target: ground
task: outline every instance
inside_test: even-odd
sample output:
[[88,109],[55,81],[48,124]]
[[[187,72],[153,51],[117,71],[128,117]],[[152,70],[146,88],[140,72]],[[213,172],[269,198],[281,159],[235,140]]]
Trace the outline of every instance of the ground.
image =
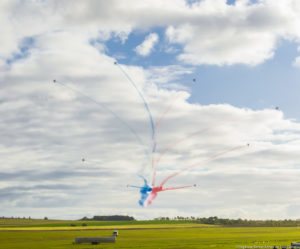
[[[34,220],[29,222],[21,221],[4,221],[0,219],[0,242],[1,248],[10,249],[33,249],[37,248],[50,249],[61,249],[72,248],[76,249],[107,248],[120,248],[125,249],[130,248],[177,249],[212,248],[237,248],[243,246],[257,247],[290,245],[291,242],[295,242],[300,240],[300,228],[294,227],[230,227],[203,225],[185,222],[181,224],[178,222],[169,222],[169,224],[163,224],[160,222],[96,222],[48,221],[40,221]],[[115,244],[89,245],[91,244],[77,245],[73,245],[72,243],[76,237],[87,236],[110,236],[114,230],[119,230],[119,235]],[[81,226],[84,222],[88,226]]]

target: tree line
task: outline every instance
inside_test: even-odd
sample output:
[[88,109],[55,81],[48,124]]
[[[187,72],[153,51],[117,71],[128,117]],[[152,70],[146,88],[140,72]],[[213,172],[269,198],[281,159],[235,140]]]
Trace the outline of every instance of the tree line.
[[110,216],[93,216],[93,218],[84,217],[80,220],[91,221],[133,221],[135,220],[134,217],[130,216],[120,215],[112,215]]
[[166,221],[171,220],[184,221],[188,221],[201,224],[219,225],[232,226],[247,226],[252,227],[250,226],[275,227],[281,226],[288,227],[286,226],[295,227],[300,227],[300,219],[294,220],[289,219],[281,220],[260,220],[236,219],[218,218],[217,216],[199,218],[191,216],[192,217],[186,217],[178,216],[173,218],[165,217],[161,217],[155,218],[155,220]]

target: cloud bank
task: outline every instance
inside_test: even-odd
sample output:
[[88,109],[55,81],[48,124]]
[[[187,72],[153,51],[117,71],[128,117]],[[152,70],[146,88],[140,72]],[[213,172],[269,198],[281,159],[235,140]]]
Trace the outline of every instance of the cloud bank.
[[[212,105],[192,104],[188,102],[190,93],[179,79],[181,75],[194,73],[190,65],[208,64],[229,65],[238,63],[256,65],[272,58],[281,39],[299,42],[298,24],[300,7],[297,1],[260,1],[256,4],[251,4],[247,1],[236,1],[235,5],[226,5],[226,1],[202,1],[189,5],[180,0],[172,1],[90,1],[74,1],[71,6],[66,1],[2,1],[0,11],[1,29],[0,64],[1,71],[0,112],[0,153],[2,160],[0,178],[1,213],[6,216],[21,215],[60,218],[78,218],[85,216],[120,213],[133,215],[139,218],[151,218],[159,216],[203,216],[216,215],[224,217],[263,218],[295,218],[300,216],[295,207],[300,204],[298,187],[300,131],[299,123],[285,118],[283,112],[271,109],[255,110],[234,107],[228,104]],[[155,42],[151,29],[158,26],[165,28],[165,38],[169,45],[178,44],[183,47],[178,56],[178,65],[148,67],[121,65],[144,95],[152,113],[155,122],[163,118],[157,130],[157,159],[168,147],[168,152],[162,156],[157,169],[157,182],[178,170],[206,159],[217,153],[250,143],[247,147],[186,171],[168,182],[168,187],[197,184],[197,188],[162,193],[149,209],[140,209],[137,204],[139,196],[136,190],[126,188],[126,184],[142,184],[138,174],[151,178],[151,127],[148,116],[139,95],[106,52],[106,42],[116,36],[126,43],[129,34],[134,31],[152,33],[141,46],[141,55],[148,55]],[[94,38],[99,42],[98,47],[90,43]]]
[[[3,60],[8,57],[15,57],[22,49],[24,38],[39,36],[51,31],[66,30],[70,32],[83,34],[88,38],[98,37],[100,39],[108,39],[113,36],[119,37],[125,42],[129,34],[135,30],[149,30],[156,27],[161,27],[165,29],[165,39],[169,41],[170,45],[175,44],[182,46],[182,50],[178,56],[178,60],[186,64],[199,65],[203,64],[216,65],[231,65],[236,64],[257,65],[273,57],[276,50],[282,40],[287,40],[298,44],[300,36],[299,30],[300,12],[299,2],[295,0],[284,0],[279,2],[272,0],[262,0],[255,3],[245,0],[237,0],[234,5],[228,5],[226,0],[209,0],[197,1],[192,4],[188,4],[182,0],[153,1],[149,2],[114,0],[108,3],[101,1],[89,0],[84,2],[75,0],[70,6],[66,1],[6,1],[1,2],[1,33],[5,34],[1,39],[0,53],[2,60],[0,64],[3,68]],[[137,48],[137,53],[148,55],[157,38],[154,34],[150,34],[143,45]]]

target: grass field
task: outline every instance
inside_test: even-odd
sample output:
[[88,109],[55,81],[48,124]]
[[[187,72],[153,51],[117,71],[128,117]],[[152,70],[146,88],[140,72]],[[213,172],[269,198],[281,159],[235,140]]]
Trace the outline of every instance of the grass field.
[[[107,222],[88,222],[88,227],[80,227],[81,222],[71,222],[79,224],[75,227],[69,227],[70,221],[31,221],[27,223],[24,221],[18,226],[17,221],[11,221],[9,226],[7,219],[5,224],[0,225],[0,248],[11,249],[42,249],[59,248],[63,249],[68,248],[80,249],[103,248],[127,248],[180,249],[203,248],[236,248],[239,246],[249,246],[256,247],[288,245],[292,242],[300,240],[300,229],[296,227],[250,227],[252,228],[211,226],[191,223],[170,222],[169,224],[161,224],[158,222],[139,222],[123,222],[123,224],[114,224]],[[115,244],[90,245],[91,244],[73,245],[74,237],[85,236],[110,236],[113,230],[119,230],[119,235]],[[65,226],[60,225],[65,224]]]
[[138,226],[143,225],[159,225],[163,224],[165,225],[170,224],[174,225],[193,224],[197,224],[197,222],[172,220],[166,221],[153,220],[145,221],[78,221],[56,220],[46,220],[30,219],[32,220],[24,219],[0,219],[0,228],[7,227],[63,227],[70,227],[71,225],[80,226],[84,224],[88,226],[112,226],[127,225],[131,226],[138,225]]

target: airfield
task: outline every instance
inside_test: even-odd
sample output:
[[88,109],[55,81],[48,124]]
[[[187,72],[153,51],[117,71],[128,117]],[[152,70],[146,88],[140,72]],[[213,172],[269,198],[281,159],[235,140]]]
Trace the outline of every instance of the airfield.
[[[116,222],[74,221],[46,220],[0,219],[0,242],[1,248],[10,249],[29,249],[38,248],[49,249],[55,248],[59,249],[74,248],[121,248],[125,249],[129,248],[178,249],[201,248],[240,248],[244,247],[253,248],[267,248],[271,246],[288,246],[293,242],[300,240],[300,228],[294,227],[230,227],[211,225],[198,224],[187,221],[129,221]],[[77,245],[73,244],[75,237],[79,237],[110,236],[114,230],[118,230],[119,234],[115,244],[101,244],[97,245],[85,244]]]

